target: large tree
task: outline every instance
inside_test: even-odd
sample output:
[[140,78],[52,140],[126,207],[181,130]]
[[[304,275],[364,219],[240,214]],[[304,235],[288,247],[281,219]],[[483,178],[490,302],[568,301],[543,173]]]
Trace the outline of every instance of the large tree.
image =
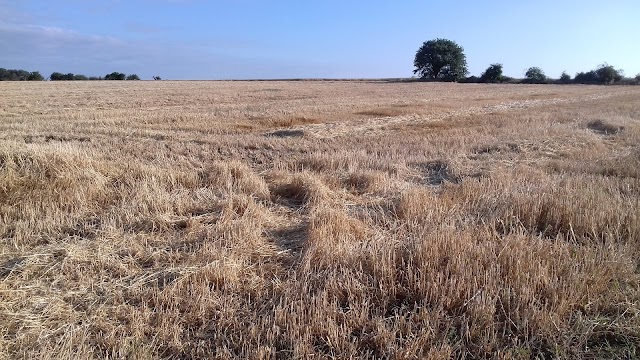
[[426,79],[449,81],[457,81],[463,79],[468,74],[466,59],[463,48],[451,40],[443,39],[436,39],[424,42],[417,52],[415,56],[414,64],[415,68],[414,73],[419,74],[421,78]]

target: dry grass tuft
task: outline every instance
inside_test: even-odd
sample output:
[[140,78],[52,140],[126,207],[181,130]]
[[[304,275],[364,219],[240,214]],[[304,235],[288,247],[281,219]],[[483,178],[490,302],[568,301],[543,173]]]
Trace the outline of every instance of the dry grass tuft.
[[332,190],[328,187],[318,178],[309,174],[303,173],[293,176],[288,176],[275,183],[272,191],[275,196],[275,200],[294,207],[314,206],[331,202],[335,197]]
[[296,116],[291,118],[281,119],[275,119],[271,122],[269,124],[270,127],[290,127],[302,125],[315,124],[324,122],[320,118],[316,118],[301,116]]
[[270,195],[269,189],[267,183],[250,168],[241,162],[237,161],[231,161],[229,162],[217,162],[207,166],[206,168],[198,172],[199,179],[202,185],[216,189],[225,193],[240,193],[250,195],[260,199],[268,199]]
[[614,135],[624,130],[624,126],[617,126],[601,120],[590,121],[587,125],[589,129],[599,134],[610,135]]
[[367,110],[359,111],[354,114],[358,115],[362,115],[372,117],[390,117],[397,116],[405,114],[402,108],[378,108],[372,109]]
[[383,192],[393,185],[390,183],[393,181],[387,173],[379,171],[358,171],[347,174],[349,175],[344,181],[344,185],[351,190],[359,194],[374,193],[378,193]]

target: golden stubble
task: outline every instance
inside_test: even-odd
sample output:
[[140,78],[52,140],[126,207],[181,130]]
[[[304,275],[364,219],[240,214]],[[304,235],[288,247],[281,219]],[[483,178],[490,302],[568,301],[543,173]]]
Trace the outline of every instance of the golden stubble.
[[0,83],[0,304],[0,358],[432,358],[634,358],[640,348],[640,216],[640,89],[633,87],[395,83],[379,81],[292,82],[101,82]]

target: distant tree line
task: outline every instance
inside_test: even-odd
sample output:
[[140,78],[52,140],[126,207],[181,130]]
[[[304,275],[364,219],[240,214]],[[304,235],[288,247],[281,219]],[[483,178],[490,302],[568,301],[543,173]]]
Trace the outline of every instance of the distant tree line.
[[31,72],[25,70],[21,70],[9,69],[0,68],[0,81],[43,81],[44,77],[37,71]]
[[416,53],[414,60],[414,74],[418,74],[422,80],[474,83],[509,83],[544,84],[640,84],[640,73],[633,78],[625,78],[622,70],[617,69],[610,65],[605,63],[590,71],[577,73],[573,79],[566,72],[562,73],[558,79],[549,78],[540,67],[531,67],[526,70],[523,79],[516,79],[503,75],[503,65],[499,63],[492,64],[479,76],[468,76],[466,56],[462,47],[449,39],[434,39],[423,43]]
[[[88,76],[80,74],[54,72],[49,76],[49,80],[54,81],[74,81],[97,80],[140,80],[140,77],[136,74],[131,74],[127,75],[119,72],[113,72],[102,77],[96,76]],[[0,67],[0,81],[42,81],[47,80],[38,71],[30,72],[25,70],[5,69]],[[154,76],[154,79],[161,79]]]
[[623,71],[605,63],[590,71],[577,73],[573,79],[567,72],[564,72],[556,79],[548,77],[540,67],[531,67],[526,70],[522,79],[516,79],[502,75],[502,64],[491,64],[480,77],[472,76],[460,79],[460,82],[473,83],[510,83],[533,84],[607,84],[636,85],[640,84],[640,73],[634,78],[624,78]]
[[57,72],[55,72],[50,75],[49,79],[52,81],[58,81],[89,80],[140,80],[139,76],[135,74],[126,75],[126,74],[118,72],[113,72],[102,77],[94,77],[96,76],[89,77],[79,74],[67,73],[69,74],[64,74]]

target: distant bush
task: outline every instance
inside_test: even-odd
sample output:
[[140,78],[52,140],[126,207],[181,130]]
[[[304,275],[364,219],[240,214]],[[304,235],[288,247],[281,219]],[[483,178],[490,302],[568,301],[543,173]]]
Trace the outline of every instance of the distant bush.
[[27,79],[27,81],[43,81],[45,80],[43,76],[37,71],[30,73]]
[[58,81],[73,80],[73,75],[72,73],[70,79],[68,75],[69,74],[63,74],[58,72],[54,72],[50,75],[49,79],[52,81]]
[[558,82],[562,84],[567,84],[571,83],[571,79],[572,80],[570,75],[564,71],[563,71],[560,77]]
[[580,72],[575,74],[574,81],[575,83],[584,84],[594,84],[598,82],[596,71],[592,70],[591,71],[585,72]]
[[526,83],[537,84],[542,84],[547,83],[548,80],[546,75],[544,74],[543,70],[538,67],[530,67],[530,68],[526,70],[524,82]]
[[108,74],[103,78],[106,80],[124,80],[126,79],[126,75],[123,73],[117,72],[113,72],[109,74]]
[[480,78],[476,76],[470,76],[465,78],[460,81],[462,83],[478,83],[480,82]]
[[623,81],[623,74],[622,70],[616,69],[612,66],[605,63],[600,65],[599,65],[597,69],[586,72],[577,73],[574,79],[574,83],[587,84],[611,84]]
[[136,74],[131,74],[126,77],[126,80],[140,80],[139,76]]
[[618,85],[637,85],[638,83],[635,78],[633,78],[623,77],[620,81],[616,81],[615,84]]
[[52,81],[82,81],[88,80],[90,79],[86,76],[81,74],[76,74],[70,73],[64,74],[57,72],[55,72],[50,75],[49,79]]
[[480,82],[489,83],[495,83],[502,82],[503,78],[503,65],[499,63],[495,63],[490,65],[480,76]]
[[599,66],[596,70],[597,77],[600,83],[609,84],[623,80],[623,74],[621,70],[617,70],[612,66],[605,63]]

